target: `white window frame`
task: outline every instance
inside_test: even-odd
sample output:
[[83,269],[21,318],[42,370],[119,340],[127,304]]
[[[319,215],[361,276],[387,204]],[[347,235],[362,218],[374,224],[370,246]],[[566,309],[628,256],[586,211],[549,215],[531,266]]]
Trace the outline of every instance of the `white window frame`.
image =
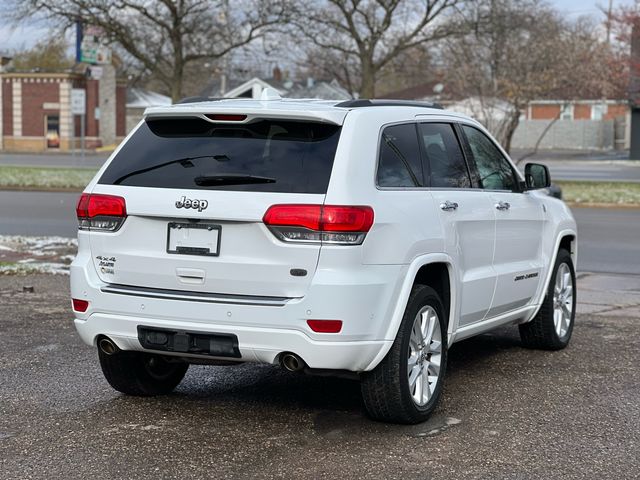
[[[599,121],[603,120],[605,115],[607,114],[608,108],[607,104],[603,103],[598,103],[600,104],[593,104],[591,107],[591,120]],[[595,114],[597,113],[595,112],[599,112],[599,116]]]
[[574,105],[572,104],[562,104],[564,105],[560,105],[560,112],[559,119],[562,120],[574,120]]

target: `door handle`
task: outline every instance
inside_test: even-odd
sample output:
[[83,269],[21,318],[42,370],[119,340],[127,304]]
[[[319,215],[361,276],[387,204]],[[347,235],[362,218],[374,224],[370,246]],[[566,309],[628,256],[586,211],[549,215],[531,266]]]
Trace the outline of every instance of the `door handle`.
[[495,205],[495,208],[502,211],[507,210],[509,210],[510,206],[510,205],[508,202],[500,201]]
[[458,207],[458,203],[454,202],[446,201],[440,204],[440,208],[445,211],[453,211],[457,209]]

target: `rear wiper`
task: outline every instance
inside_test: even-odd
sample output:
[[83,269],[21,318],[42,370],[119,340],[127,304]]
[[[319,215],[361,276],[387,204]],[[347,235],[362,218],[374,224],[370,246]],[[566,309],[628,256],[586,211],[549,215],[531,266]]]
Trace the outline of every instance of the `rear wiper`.
[[173,160],[131,172],[120,177],[113,182],[116,185],[120,184],[128,178],[162,168],[174,164],[178,163],[185,168],[190,168],[195,167],[191,160],[197,160],[205,158],[212,158],[218,161],[225,162],[231,159],[226,155],[202,155],[200,156],[186,157]]
[[276,178],[251,175],[239,174],[219,174],[217,175],[204,175],[195,177],[194,182],[199,186],[212,186],[235,185],[271,183],[276,183]]

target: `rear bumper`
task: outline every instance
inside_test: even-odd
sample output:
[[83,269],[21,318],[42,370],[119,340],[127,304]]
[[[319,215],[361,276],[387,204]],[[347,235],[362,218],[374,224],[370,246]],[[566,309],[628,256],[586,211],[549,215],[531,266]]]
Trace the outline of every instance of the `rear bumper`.
[[[210,324],[204,325],[197,322],[157,320],[140,317],[95,313],[85,320],[75,319],[75,326],[81,337],[86,343],[95,345],[96,338],[100,335],[107,335],[123,350],[131,350],[144,351],[138,339],[137,329],[139,325],[150,327],[166,328],[206,333],[224,333],[237,335],[241,357],[240,361],[275,363],[279,354],[283,352],[295,352],[312,368],[331,369],[343,369],[355,371],[364,371],[380,351],[388,343],[383,341],[337,342],[312,340],[303,333],[292,330],[259,328]],[[183,356],[192,355],[176,354]]]
[[[89,301],[89,309],[84,313],[75,312],[75,326],[84,342],[95,346],[99,335],[109,336],[122,350],[144,350],[138,339],[137,326],[193,332],[231,334],[237,336],[242,361],[274,363],[281,352],[291,352],[300,356],[311,368],[365,371],[375,367],[374,361],[382,351],[386,351],[394,339],[385,337],[406,266],[400,265],[374,265],[348,271],[337,269],[318,270],[305,297],[290,299],[279,305],[192,301],[188,299],[154,298],[147,296],[109,292],[106,284],[98,278],[87,249],[80,245],[79,254],[71,266],[71,297]],[[309,319],[333,319],[344,321],[342,330],[339,334],[314,333],[305,322]]]

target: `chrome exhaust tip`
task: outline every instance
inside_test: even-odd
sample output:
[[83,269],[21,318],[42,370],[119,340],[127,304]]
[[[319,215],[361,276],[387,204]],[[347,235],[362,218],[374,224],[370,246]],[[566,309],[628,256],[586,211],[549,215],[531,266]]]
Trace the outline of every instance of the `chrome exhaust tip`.
[[284,353],[280,359],[281,366],[288,371],[293,372],[298,372],[304,369],[306,365],[304,361],[297,355],[292,353]]
[[118,352],[120,350],[115,343],[107,337],[104,337],[99,340],[98,344],[98,348],[99,348],[101,352],[107,355],[112,355]]

